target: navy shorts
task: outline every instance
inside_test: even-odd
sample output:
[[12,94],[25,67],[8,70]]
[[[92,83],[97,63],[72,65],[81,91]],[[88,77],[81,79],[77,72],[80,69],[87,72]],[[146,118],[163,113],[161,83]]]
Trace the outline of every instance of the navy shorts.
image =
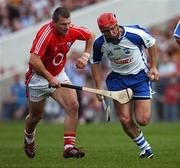
[[144,70],[143,70],[138,73],[139,74],[133,75],[127,75],[125,76],[115,72],[112,72],[107,76],[106,83],[108,90],[113,91],[117,91],[128,88],[131,88],[133,92],[133,99],[138,100],[144,99],[148,99],[152,98],[152,83],[149,79],[147,75]]

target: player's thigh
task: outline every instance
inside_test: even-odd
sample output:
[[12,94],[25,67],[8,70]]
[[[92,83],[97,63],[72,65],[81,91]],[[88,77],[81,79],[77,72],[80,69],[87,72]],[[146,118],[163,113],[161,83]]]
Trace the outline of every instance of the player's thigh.
[[61,104],[66,111],[68,110],[68,111],[72,108],[76,108],[76,110],[79,106],[77,98],[76,90],[67,88],[60,88],[56,89],[52,94],[51,92],[51,97],[60,104]]
[[[147,122],[148,122],[150,118],[151,114],[151,99],[148,99],[144,100],[135,100],[134,103],[135,116],[137,121],[144,122],[142,121]],[[145,121],[143,120],[147,120]]]
[[131,112],[131,102],[124,104],[120,104],[119,102],[115,101],[114,102],[114,103],[116,111],[117,114],[119,119],[120,119],[120,121],[126,120],[130,120],[132,115]]
[[44,111],[45,99],[42,100],[37,102],[29,101],[29,114],[33,117],[35,117],[42,118]]

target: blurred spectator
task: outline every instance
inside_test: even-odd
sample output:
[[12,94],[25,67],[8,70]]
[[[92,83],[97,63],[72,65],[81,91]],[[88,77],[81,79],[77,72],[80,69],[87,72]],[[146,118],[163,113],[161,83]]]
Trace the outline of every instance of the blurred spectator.
[[16,19],[16,18],[12,20],[12,31],[15,32],[20,30],[21,29],[22,29],[21,23],[20,23],[18,19]]
[[12,27],[11,27],[9,19],[7,17],[3,17],[5,18],[2,18],[1,22],[0,31],[0,36],[8,34],[11,32],[12,32]]
[[160,75],[160,79],[157,84],[157,88],[156,86],[158,96],[157,101],[157,106],[158,116],[160,120],[162,120],[164,119],[165,95],[165,91],[166,87],[169,83],[172,80],[176,79],[177,71],[175,63],[170,60],[169,56],[165,53],[161,53],[161,61],[158,67],[158,70]]
[[3,73],[4,75],[5,69],[2,67],[0,67],[0,77]]
[[47,11],[46,14],[44,12],[46,8],[48,11],[49,12],[48,3],[48,1],[42,0],[35,0],[34,4],[33,2],[32,5],[33,7],[37,13],[37,18],[38,16],[39,20],[42,20],[50,18],[50,13],[49,13],[48,14],[48,18],[44,17],[47,15]]
[[164,79],[165,81],[166,79],[168,83],[169,79],[176,77],[177,73],[177,69],[175,64],[166,53],[162,53],[161,57],[161,61],[162,61],[159,65],[158,69],[160,74],[160,78],[163,80]]
[[[157,94],[155,95],[157,99],[156,103],[158,119],[163,120],[170,121],[175,119],[175,116],[177,119],[176,113],[180,113],[178,108],[179,104],[179,96],[180,92],[177,86],[180,80],[180,48],[177,44],[173,37],[173,33],[177,24],[180,19],[180,16],[176,16],[178,17],[173,18],[167,22],[156,25],[151,28],[151,32],[154,36],[156,38],[159,56],[158,59],[160,78],[159,82],[156,85],[156,90]],[[172,112],[172,111],[176,111],[177,112]],[[178,109],[177,111],[174,109]]]
[[178,107],[178,105],[179,101],[178,103],[180,96],[180,85],[177,81],[175,77],[174,80],[173,78],[167,86],[166,85],[165,92],[165,97],[164,114],[164,119],[167,121],[177,121],[179,116]]
[[63,122],[64,120],[64,116],[65,114],[63,108],[55,101],[50,97],[47,99],[46,98],[45,113],[44,119],[47,121],[54,121]]
[[97,98],[93,96],[88,94],[89,95],[87,95],[83,98],[83,102],[85,107],[84,108],[83,118],[86,123],[99,122],[101,121],[102,108],[100,102],[97,101],[99,100],[95,99]]
[[26,99],[25,92],[25,88],[24,81],[21,81],[20,78],[19,74],[16,74],[13,79],[14,80],[12,84],[10,85],[9,96],[4,99],[3,104],[3,112],[2,116],[4,120],[19,119],[23,119],[25,115],[25,113],[27,109]]
[[61,6],[66,6],[70,11],[78,9],[97,2],[104,1],[102,0],[1,0],[0,3],[0,36],[3,36],[12,32],[17,31],[28,26],[35,24],[44,20],[50,19],[51,14],[54,9],[58,6],[63,5]]
[[[98,100],[96,96],[96,94],[89,93],[87,92],[83,92],[82,95],[82,101],[83,111],[83,115],[81,119],[82,122],[83,120],[87,123],[98,122],[102,121],[102,105]],[[93,83],[92,78],[90,73],[86,73],[86,75],[85,86],[88,87],[92,88],[93,87]]]

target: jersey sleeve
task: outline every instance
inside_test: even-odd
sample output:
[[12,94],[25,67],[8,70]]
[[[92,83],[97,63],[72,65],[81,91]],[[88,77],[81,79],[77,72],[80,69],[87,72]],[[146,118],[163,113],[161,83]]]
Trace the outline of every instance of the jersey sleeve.
[[155,43],[155,38],[150,35],[149,31],[145,30],[147,29],[142,28],[137,25],[133,26],[130,26],[126,27],[127,32],[126,33],[127,38],[131,41],[136,45],[139,47],[144,46],[146,48],[148,48],[154,45]]
[[82,41],[87,40],[92,36],[92,32],[90,32],[87,28],[80,26],[71,25],[71,29],[73,30],[71,35],[75,38],[73,39],[84,40]]
[[15,86],[13,83],[10,87],[10,94],[13,96],[17,96]]
[[30,53],[34,53],[41,57],[43,57],[47,48],[49,42],[51,37],[51,30],[50,26],[46,26],[48,27],[42,27],[38,32],[33,42],[32,47],[30,51]]
[[103,37],[101,36],[100,38],[96,39],[93,45],[93,53],[91,58],[90,59],[91,64],[98,63],[102,60],[102,58],[103,54],[101,50],[102,50],[103,41]]
[[154,45],[155,43],[155,38],[154,38],[148,33],[144,31],[143,30],[142,37],[143,41],[146,48],[148,48]]

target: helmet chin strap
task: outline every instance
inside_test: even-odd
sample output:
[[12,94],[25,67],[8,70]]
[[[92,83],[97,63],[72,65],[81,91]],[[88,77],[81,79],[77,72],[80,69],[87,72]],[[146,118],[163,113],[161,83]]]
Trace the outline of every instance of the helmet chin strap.
[[106,41],[109,42],[110,42],[116,45],[117,44],[119,44],[120,40],[119,38],[106,38],[105,36]]
[[123,33],[122,32],[124,31],[119,28],[118,32],[119,30],[118,37],[110,38],[109,36],[109,38],[104,36],[107,42],[110,42],[116,45],[117,43],[118,45],[121,40],[123,36]]

